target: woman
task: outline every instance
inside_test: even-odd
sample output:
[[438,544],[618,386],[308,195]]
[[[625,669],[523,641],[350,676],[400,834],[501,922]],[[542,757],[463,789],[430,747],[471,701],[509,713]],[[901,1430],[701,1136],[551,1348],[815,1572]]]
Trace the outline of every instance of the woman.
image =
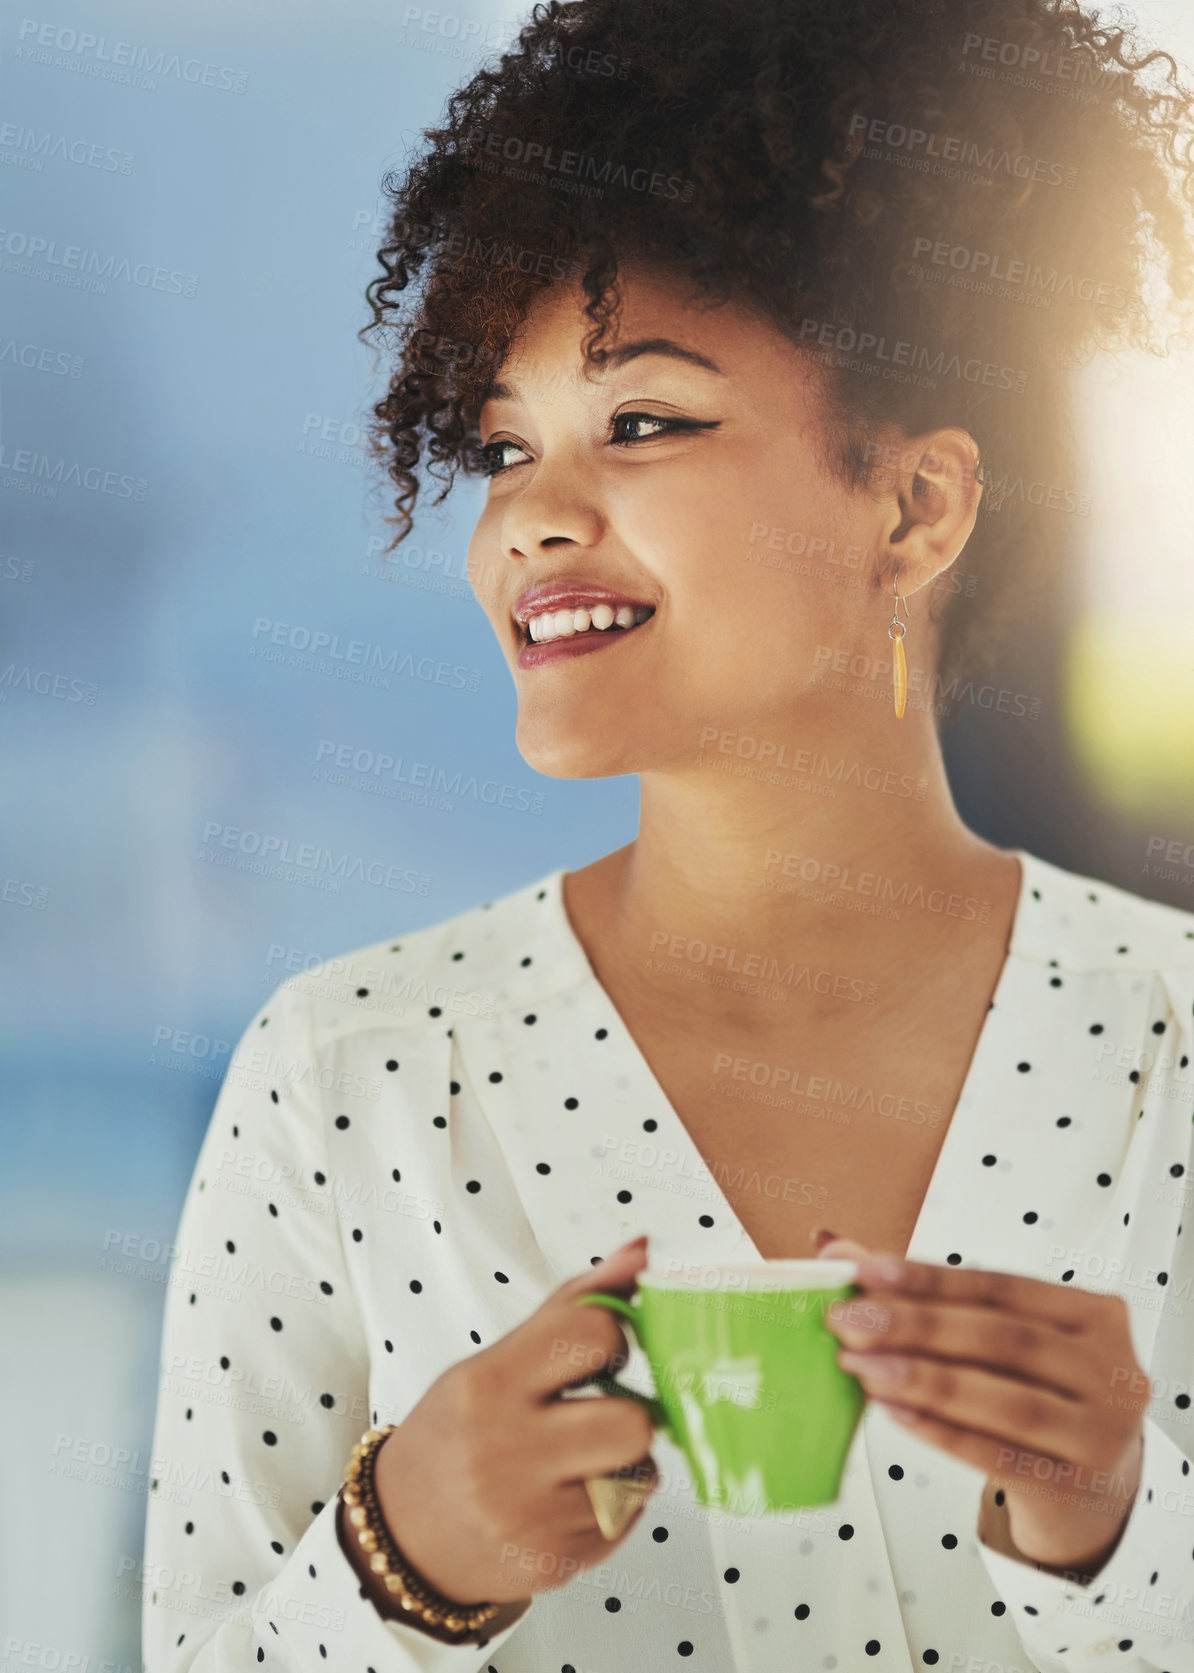
[[[1071,3],[860,0],[851,7],[699,0],[586,0],[538,9],[515,50],[464,88],[401,182],[371,306],[395,368],[376,423],[406,533],[421,459],[489,476],[469,573],[516,682],[520,752],[553,777],[641,776],[637,839],[576,873],[559,869],[492,903],[283,984],[245,1033],[216,1107],[184,1211],[166,1323],[145,1578],[146,1668],[558,1671],[635,1667],[1194,1669],[1189,1294],[1194,1268],[1182,1223],[1191,1152],[1194,917],[983,841],[960,821],[944,773],[936,722],[964,701],[1001,616],[1056,559],[1060,505],[1074,490],[1062,372],[1085,352],[1151,340],[1139,288],[1151,233],[1179,303],[1190,291],[1189,99]],[[630,1291],[651,1261],[851,1255],[867,1302],[832,1324],[869,1397],[837,1503],[785,1517],[727,1517],[697,1505],[681,1458],[633,1402],[599,1397],[591,1378],[636,1358],[610,1311],[574,1303],[591,1289]],[[629,1521],[598,1521],[602,1478],[629,1471]]]

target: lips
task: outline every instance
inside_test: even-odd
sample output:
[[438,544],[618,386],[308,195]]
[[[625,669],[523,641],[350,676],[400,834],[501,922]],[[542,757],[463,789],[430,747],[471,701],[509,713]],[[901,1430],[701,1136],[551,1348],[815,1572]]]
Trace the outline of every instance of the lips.
[[516,600],[512,613],[516,623],[524,630],[531,617],[553,610],[594,606],[603,602],[614,608],[625,604],[654,610],[652,603],[628,591],[614,591],[608,588],[579,582],[542,584],[525,589]]
[[525,637],[517,654],[517,662],[520,669],[530,670],[552,663],[591,655],[608,646],[624,643],[645,631],[652,617],[648,617],[643,623],[628,629],[611,628],[604,631],[590,630],[574,635],[564,636],[544,642],[535,642]]

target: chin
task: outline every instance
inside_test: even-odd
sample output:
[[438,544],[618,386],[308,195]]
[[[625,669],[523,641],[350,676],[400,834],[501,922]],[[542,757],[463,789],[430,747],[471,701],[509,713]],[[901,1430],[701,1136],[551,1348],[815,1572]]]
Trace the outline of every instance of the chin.
[[532,769],[545,776],[563,779],[584,779],[626,775],[638,771],[639,761],[627,747],[624,739],[609,739],[602,745],[594,736],[590,726],[580,726],[575,731],[554,725],[524,725],[521,719],[516,734],[516,745],[521,756]]

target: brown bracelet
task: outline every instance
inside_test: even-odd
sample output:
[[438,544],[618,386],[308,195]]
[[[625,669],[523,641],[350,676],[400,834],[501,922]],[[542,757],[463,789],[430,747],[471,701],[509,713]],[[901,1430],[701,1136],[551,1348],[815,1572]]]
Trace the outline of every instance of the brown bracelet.
[[382,1514],[374,1483],[374,1463],[378,1448],[396,1426],[391,1425],[381,1429],[370,1428],[354,1448],[347,1466],[341,1497],[358,1543],[369,1555],[369,1569],[380,1578],[406,1622],[444,1643],[489,1642],[480,1630],[498,1614],[502,1606],[494,1601],[464,1606],[445,1597],[430,1586],[401,1553]]

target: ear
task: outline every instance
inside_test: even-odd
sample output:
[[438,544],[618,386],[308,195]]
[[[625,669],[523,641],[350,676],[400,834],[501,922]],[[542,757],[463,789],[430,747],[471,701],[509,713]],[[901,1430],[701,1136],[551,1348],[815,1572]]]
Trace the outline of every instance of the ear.
[[880,493],[884,517],[879,540],[880,577],[888,589],[892,575],[898,572],[900,596],[906,597],[929,585],[957,559],[974,527],[983,490],[978,473],[978,447],[968,432],[958,427],[945,427],[880,449],[875,457],[876,486]]

